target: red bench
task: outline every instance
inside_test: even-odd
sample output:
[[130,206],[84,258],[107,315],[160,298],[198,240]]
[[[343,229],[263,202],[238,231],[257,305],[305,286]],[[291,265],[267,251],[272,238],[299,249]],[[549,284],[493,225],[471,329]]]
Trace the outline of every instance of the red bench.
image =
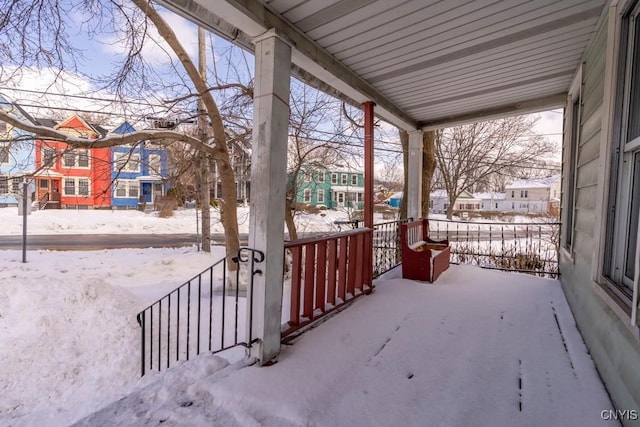
[[443,272],[449,267],[450,257],[450,246],[448,240],[435,241],[429,238],[429,228],[427,219],[420,219],[401,225],[400,231],[402,254],[402,272],[403,278],[423,281],[434,282],[439,276]]

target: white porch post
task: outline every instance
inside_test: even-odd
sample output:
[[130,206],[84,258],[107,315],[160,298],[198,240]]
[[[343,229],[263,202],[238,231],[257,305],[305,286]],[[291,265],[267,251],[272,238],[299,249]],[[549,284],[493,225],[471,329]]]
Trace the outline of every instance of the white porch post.
[[408,194],[405,195],[407,202],[407,216],[416,219],[421,218],[422,196],[422,163],[423,155],[422,153],[423,135],[422,131],[409,131],[408,175],[407,189]]
[[[291,48],[272,29],[255,39],[255,65],[254,118],[252,144],[250,219],[248,243],[250,247],[264,252],[265,260],[261,265],[263,273],[254,277],[253,292],[253,337],[261,340],[252,346],[250,354],[260,360],[261,365],[267,363],[279,353],[283,277],[284,235],[287,147],[291,58]],[[247,327],[249,328],[249,317],[247,317]]]

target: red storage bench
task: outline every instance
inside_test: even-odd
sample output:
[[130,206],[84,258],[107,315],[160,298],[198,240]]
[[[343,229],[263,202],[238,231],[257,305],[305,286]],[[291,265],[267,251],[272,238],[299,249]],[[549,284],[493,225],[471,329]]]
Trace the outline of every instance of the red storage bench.
[[435,241],[429,238],[429,228],[427,219],[420,219],[401,225],[400,231],[402,254],[402,274],[403,278],[423,281],[434,282],[439,276],[443,272],[449,267],[450,257],[450,246],[448,240]]

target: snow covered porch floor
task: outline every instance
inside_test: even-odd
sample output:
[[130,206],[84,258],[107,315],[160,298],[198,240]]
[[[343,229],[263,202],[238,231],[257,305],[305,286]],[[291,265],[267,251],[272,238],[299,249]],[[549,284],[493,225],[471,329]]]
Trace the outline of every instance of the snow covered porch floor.
[[401,279],[399,268],[377,281],[374,294],[359,299],[349,308],[301,336],[291,346],[285,346],[275,365],[263,368],[255,366],[222,366],[217,358],[205,356],[171,370],[150,385],[82,421],[82,425],[234,425],[303,426],[524,426],[611,425],[600,417],[601,412],[613,408],[575,324],[558,281],[523,275],[484,270],[469,266],[452,266],[434,285]]

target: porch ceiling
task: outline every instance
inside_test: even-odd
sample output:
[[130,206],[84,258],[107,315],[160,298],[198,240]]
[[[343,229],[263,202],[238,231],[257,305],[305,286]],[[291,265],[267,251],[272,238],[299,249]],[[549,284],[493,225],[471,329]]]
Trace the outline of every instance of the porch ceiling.
[[389,121],[404,128],[431,128],[473,119],[519,112],[536,111],[564,105],[564,97],[607,0],[409,0],[403,1],[369,0],[162,0],[165,5],[200,23],[229,35],[229,28],[240,30],[238,39],[254,37],[272,27],[293,45],[293,63],[357,102],[372,100],[377,104],[376,112]]

